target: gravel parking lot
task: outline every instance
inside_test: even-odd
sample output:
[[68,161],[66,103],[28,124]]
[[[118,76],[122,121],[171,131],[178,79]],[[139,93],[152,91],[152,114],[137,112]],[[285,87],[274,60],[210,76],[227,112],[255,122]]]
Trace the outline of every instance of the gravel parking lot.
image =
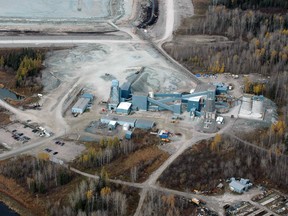
[[28,144],[32,142],[36,141],[41,138],[38,134],[32,132],[33,129],[29,128],[31,127],[27,127],[23,124],[19,123],[14,123],[7,125],[7,126],[0,129],[0,135],[1,133],[0,139],[0,143],[4,143],[7,144],[8,148],[14,149],[21,146],[25,145],[26,143]]
[[78,144],[74,142],[67,141],[61,140],[55,140],[52,142],[50,142],[40,148],[43,148],[33,152],[35,153],[36,155],[42,152],[48,153],[50,157],[52,157],[56,158],[65,162],[69,162],[73,160],[78,156],[85,150],[85,146],[82,144]]

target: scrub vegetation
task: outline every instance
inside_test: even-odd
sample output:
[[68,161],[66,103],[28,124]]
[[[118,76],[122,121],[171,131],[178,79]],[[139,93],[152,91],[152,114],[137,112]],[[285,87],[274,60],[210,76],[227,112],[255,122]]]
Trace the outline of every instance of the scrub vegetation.
[[99,143],[92,143],[82,155],[70,165],[80,169],[94,173],[96,169],[99,173],[104,166],[110,177],[133,182],[143,181],[168,158],[168,154],[162,151],[156,146],[159,142],[159,138],[156,136],[151,136],[149,132],[138,129],[133,132],[134,136],[132,140],[124,140],[120,141],[117,137],[113,138],[102,138]]
[[7,178],[15,179],[16,182],[29,190],[33,193],[41,193],[43,194],[48,192],[48,191],[60,186],[68,183],[75,177],[73,173],[66,169],[58,165],[52,163],[48,161],[31,157],[26,156],[24,157],[20,157],[15,160],[10,160],[0,166],[0,173]]
[[41,74],[40,72],[43,68],[42,64],[44,59],[45,52],[42,50],[28,48],[26,49],[9,49],[0,51],[0,68],[10,73],[16,73],[15,77],[16,79],[15,83],[16,87],[38,87],[42,84],[38,78]]
[[286,155],[279,154],[243,143],[228,136],[222,136],[218,135],[212,140],[202,141],[187,151],[177,159],[173,163],[162,175],[159,180],[162,186],[175,189],[193,191],[195,190],[204,191],[208,194],[214,192],[216,187],[220,183],[220,179],[225,180],[228,178],[235,177],[248,178],[255,184],[259,184],[280,189],[287,192],[288,178],[288,174],[286,170],[288,159]]

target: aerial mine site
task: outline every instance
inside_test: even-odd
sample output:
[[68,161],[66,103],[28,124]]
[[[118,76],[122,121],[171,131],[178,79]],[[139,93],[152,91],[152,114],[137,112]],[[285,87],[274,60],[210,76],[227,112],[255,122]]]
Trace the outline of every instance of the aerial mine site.
[[186,215],[205,216],[227,215],[256,216],[288,215],[288,88],[288,2],[280,0],[234,0],[65,0],[28,0],[0,1],[0,215],[49,216],[107,215],[116,216]]

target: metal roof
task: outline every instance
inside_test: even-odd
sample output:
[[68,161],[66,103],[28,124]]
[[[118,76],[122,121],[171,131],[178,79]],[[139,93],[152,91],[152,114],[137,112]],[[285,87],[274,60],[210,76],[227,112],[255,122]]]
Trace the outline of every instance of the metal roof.
[[141,119],[137,119],[135,126],[137,128],[152,128],[155,124],[155,122],[153,121]]
[[133,92],[133,96],[147,96],[150,94],[143,92]]
[[106,115],[108,116],[104,116],[100,119],[110,121],[117,121],[119,124],[120,120],[122,122],[133,123],[133,125],[136,121],[137,120],[133,118],[123,117],[125,116],[120,116]]
[[117,125],[117,121],[111,121],[110,120],[109,125],[116,126]]
[[131,108],[132,104],[128,102],[122,102],[118,105],[117,109],[128,110]]
[[78,100],[72,108],[73,109],[80,109],[84,110],[87,106],[90,101],[90,99],[88,98],[79,98]]
[[93,99],[94,98],[93,94],[87,93],[83,93],[85,94],[81,95],[82,98],[86,98]]
[[238,191],[243,191],[245,189],[245,185],[242,184],[238,181],[230,181],[232,182],[228,185],[231,187],[235,190]]
[[132,135],[134,133],[131,131],[127,130],[125,134]]
[[131,87],[131,83],[130,82],[126,82],[122,84],[120,88],[122,89],[120,90],[127,90],[128,91]]
[[199,101],[201,98],[202,97],[204,96],[195,96],[197,97],[192,97],[188,98],[188,101],[200,102]]

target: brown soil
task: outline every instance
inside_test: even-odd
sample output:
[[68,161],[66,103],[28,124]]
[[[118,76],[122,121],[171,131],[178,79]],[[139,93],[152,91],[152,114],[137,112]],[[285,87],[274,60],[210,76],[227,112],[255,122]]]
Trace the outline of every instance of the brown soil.
[[144,182],[148,178],[150,174],[163,164],[164,160],[165,162],[169,156],[169,154],[161,150],[155,146],[149,146],[149,147],[141,149],[137,151],[126,156],[122,156],[108,165],[105,166],[105,168],[112,179],[115,178],[123,180],[130,181],[130,171],[133,167],[138,166],[138,175],[137,182]]
[[10,115],[6,113],[0,111],[0,126],[3,125],[7,125],[11,122],[10,119]]
[[[4,195],[11,198],[12,201],[5,204],[11,205],[11,207],[21,214],[26,215],[24,212],[29,212],[29,215],[37,215],[42,216],[47,215],[47,213],[44,207],[45,203],[45,202],[38,199],[38,203],[36,197],[28,192],[21,186],[16,183],[13,179],[5,178],[4,176],[0,175],[0,193],[2,193],[3,200],[4,202],[8,200],[8,199],[3,196]],[[17,202],[17,204],[16,205],[13,201],[13,200]]]

